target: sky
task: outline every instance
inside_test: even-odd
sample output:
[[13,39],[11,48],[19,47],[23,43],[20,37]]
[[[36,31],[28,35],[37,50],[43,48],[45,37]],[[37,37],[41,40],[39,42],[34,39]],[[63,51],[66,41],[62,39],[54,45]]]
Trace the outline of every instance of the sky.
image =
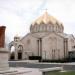
[[64,27],[64,32],[68,34],[72,34],[75,35],[75,0],[0,0],[0,26],[4,25],[5,27],[6,25],[6,43],[8,43],[13,40],[13,37],[17,35],[22,37],[26,35],[26,34],[30,32],[30,27],[31,23],[35,21],[35,19],[36,19],[46,11],[47,8],[47,12],[51,15],[53,16],[58,20],[63,23]]

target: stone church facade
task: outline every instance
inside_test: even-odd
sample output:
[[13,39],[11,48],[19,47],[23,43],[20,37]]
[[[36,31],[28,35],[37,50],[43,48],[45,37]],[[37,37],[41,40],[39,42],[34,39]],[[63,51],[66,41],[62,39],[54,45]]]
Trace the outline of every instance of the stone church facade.
[[[75,48],[75,37],[71,34],[65,34],[64,31],[64,27],[62,23],[57,20],[52,16],[49,15],[48,12],[45,12],[45,13],[33,22],[30,27],[30,33],[29,33],[22,38],[20,40],[20,37],[16,36],[14,37],[14,41],[13,41],[9,43],[9,48],[11,52],[11,46],[12,47],[13,45],[15,50],[13,54],[14,55],[14,59],[17,60],[20,58],[21,59],[25,59],[23,60],[28,59],[29,59],[29,56],[41,56],[43,60],[44,59],[51,60],[56,60],[66,58],[68,57],[68,53],[69,51],[73,51],[75,50],[74,46]],[[11,54],[10,52],[10,57],[11,55]]]

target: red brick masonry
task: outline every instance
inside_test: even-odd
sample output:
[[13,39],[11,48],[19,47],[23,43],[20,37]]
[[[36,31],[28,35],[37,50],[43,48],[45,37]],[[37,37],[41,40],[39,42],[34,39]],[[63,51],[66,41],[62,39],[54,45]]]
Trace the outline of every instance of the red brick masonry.
[[0,48],[4,48],[5,42],[5,28],[7,27],[3,26],[0,26]]

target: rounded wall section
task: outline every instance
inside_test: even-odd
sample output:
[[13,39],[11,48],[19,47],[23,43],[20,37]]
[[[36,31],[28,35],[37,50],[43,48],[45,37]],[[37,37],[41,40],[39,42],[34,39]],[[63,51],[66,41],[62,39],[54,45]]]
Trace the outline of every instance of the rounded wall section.
[[57,25],[49,24],[43,24],[39,25],[37,24],[35,25],[31,25],[30,30],[30,32],[34,33],[37,32],[54,32],[63,33],[64,28],[62,27],[64,26],[60,25],[55,24]]

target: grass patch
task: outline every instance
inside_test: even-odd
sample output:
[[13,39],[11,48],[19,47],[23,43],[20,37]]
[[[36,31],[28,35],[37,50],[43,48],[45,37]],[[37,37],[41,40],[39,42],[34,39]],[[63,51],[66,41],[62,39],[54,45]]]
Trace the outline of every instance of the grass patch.
[[70,71],[66,72],[48,72],[43,75],[75,75],[75,71]]
[[57,74],[56,75],[60,74],[58,75],[75,75],[75,72],[74,71],[71,71],[67,72],[60,72]]

